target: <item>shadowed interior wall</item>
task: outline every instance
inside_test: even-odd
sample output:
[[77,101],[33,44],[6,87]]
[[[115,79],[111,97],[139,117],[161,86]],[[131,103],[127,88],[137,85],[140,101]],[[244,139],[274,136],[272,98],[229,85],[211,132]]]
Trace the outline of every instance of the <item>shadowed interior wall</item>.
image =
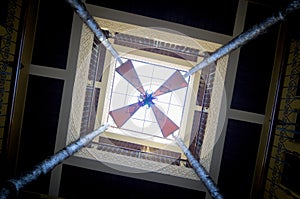
[[[270,81],[272,73],[274,59],[277,39],[278,31],[278,26],[276,25],[254,40],[241,47],[237,71],[231,106],[231,108],[255,113],[264,114],[265,112],[266,100],[267,100]],[[266,7],[249,3],[247,13],[244,30],[247,30],[267,17],[271,15],[272,12]],[[256,103],[252,103],[254,99]]]
[[[19,156],[19,172],[26,171],[46,158],[54,153],[54,149],[57,130],[60,109],[62,93],[64,82],[61,80],[30,75],[28,85],[28,90],[26,100],[21,140],[21,148]],[[45,176],[42,176],[36,181],[29,185],[28,189],[31,190],[43,193],[47,193],[50,179],[50,174]]]
[[261,125],[259,124],[252,123],[230,119],[229,119],[227,128],[227,132],[225,140],[224,147],[219,176],[218,183],[220,190],[224,193],[224,197],[232,199],[249,198],[255,164],[257,152],[261,130]]

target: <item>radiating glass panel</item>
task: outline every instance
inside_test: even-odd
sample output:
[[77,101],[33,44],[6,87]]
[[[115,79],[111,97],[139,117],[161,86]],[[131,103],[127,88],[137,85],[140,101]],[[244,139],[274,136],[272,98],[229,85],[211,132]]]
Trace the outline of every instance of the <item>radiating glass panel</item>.
[[135,103],[115,110],[109,112],[114,121],[117,126],[118,127],[119,127],[123,126],[126,122],[140,107],[139,103]]
[[169,118],[158,108],[155,106],[153,106],[151,107],[155,116],[162,133],[164,137],[167,137],[175,131],[179,129],[179,127]]
[[186,81],[182,75],[177,69],[173,74],[173,75],[168,78],[170,79],[168,79],[155,91],[153,95],[156,96],[162,95],[163,94],[168,93],[181,88],[187,87],[187,85],[188,85]]
[[117,72],[123,77],[132,85],[140,92],[144,94],[145,92],[145,91],[139,78],[135,69],[132,64],[131,60],[127,60],[127,61],[117,68],[116,67],[116,72]]

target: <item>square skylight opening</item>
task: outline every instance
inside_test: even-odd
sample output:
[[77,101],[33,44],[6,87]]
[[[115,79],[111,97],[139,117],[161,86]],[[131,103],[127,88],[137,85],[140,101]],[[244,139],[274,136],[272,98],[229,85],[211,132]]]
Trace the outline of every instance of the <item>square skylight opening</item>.
[[[132,114],[127,114],[123,112],[125,116],[119,116],[120,112],[116,112],[117,117],[110,113],[107,118],[107,122],[111,125],[110,131],[114,133],[150,140],[173,140],[171,134],[178,135],[180,132],[187,94],[190,77],[184,78],[183,74],[187,71],[181,68],[176,68],[163,65],[160,65],[140,60],[131,60],[134,70],[142,86],[142,90],[149,94],[158,93],[157,91],[162,91],[162,85],[166,86],[167,85],[172,87],[167,91],[164,91],[157,96],[151,99],[151,104],[140,105],[141,95],[145,93],[136,85],[130,81],[137,81],[124,78],[124,75],[117,72],[119,65],[115,64],[116,70],[113,77],[112,87],[110,93],[109,113],[122,109],[127,109],[124,111],[133,110]],[[170,125],[162,125],[158,120],[157,115],[161,114],[164,114],[167,120],[171,120]],[[168,129],[176,126],[179,128],[166,136],[162,133],[169,131]],[[172,85],[182,81],[187,85],[177,88],[173,88]],[[121,126],[117,120],[121,120],[125,121]],[[180,79],[173,78],[175,73]],[[122,58],[124,62],[128,61],[128,58]]]

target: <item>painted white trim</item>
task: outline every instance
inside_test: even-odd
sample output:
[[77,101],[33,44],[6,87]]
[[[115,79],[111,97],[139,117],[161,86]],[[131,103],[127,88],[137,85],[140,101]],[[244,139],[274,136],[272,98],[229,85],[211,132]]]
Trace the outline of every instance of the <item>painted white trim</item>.
[[[81,19],[77,15],[73,15],[73,21],[69,47],[67,63],[67,70],[62,73],[62,77],[65,81],[63,91],[61,106],[59,118],[58,129],[56,138],[55,149],[55,153],[61,149],[66,146],[66,138],[68,129],[69,119],[71,109],[71,105],[73,89],[73,85],[75,80],[77,60],[79,49],[81,35],[82,23]],[[50,182],[49,191],[50,196],[58,197],[59,193],[60,182],[61,174],[61,169],[56,169],[52,171]],[[52,72],[49,69],[48,72]]]
[[243,32],[244,28],[245,21],[246,17],[248,2],[248,0],[239,0],[239,2],[236,15],[234,28],[233,31],[233,35],[234,37],[238,35]]
[[60,164],[51,171],[51,177],[50,181],[49,190],[48,194],[53,197],[58,197],[59,195],[60,181],[61,183],[62,166],[64,164]]
[[[215,144],[211,162],[210,173],[212,179],[217,183],[218,181],[222,158],[224,145],[227,129],[228,120],[230,113],[230,108],[234,86],[239,57],[240,49],[238,49],[230,53],[228,63],[225,80],[225,87],[227,107],[227,113],[226,113],[224,125],[217,128],[223,128],[217,130],[221,133],[219,137],[215,142]],[[233,33],[234,37],[242,33],[244,26],[247,10],[247,5],[248,5],[246,0],[240,0],[238,5]],[[205,199],[209,199],[211,198],[208,193]],[[238,121],[242,119],[241,117],[237,117]],[[241,116],[243,115],[238,115]]]
[[247,122],[259,124],[263,124],[265,119],[265,115],[254,113],[238,110],[234,109],[230,109],[229,111],[228,109],[228,117],[229,119],[233,119]]
[[[231,104],[234,87],[237,69],[238,65],[240,51],[240,47],[238,49],[230,53],[226,75],[225,81],[225,85],[227,100],[228,108]],[[235,23],[233,34],[234,37],[242,33],[244,28],[244,23],[246,18],[247,8],[247,1],[243,0],[240,0],[238,5]]]
[[38,65],[31,64],[29,74],[32,75],[41,76],[50,78],[59,79],[65,80],[67,71],[63,69],[61,69],[50,67]]

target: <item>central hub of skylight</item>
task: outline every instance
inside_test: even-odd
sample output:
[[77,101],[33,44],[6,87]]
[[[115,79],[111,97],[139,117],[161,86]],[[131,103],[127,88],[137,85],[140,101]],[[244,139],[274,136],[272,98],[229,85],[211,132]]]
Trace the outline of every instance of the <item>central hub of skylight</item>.
[[172,134],[179,132],[181,124],[188,87],[189,77],[185,78],[182,76],[186,71],[173,68],[135,60],[126,60],[120,66],[116,67],[111,94],[108,122],[112,125],[114,131],[118,133],[134,135],[136,137],[145,137],[145,135],[152,137],[167,138]]
[[149,108],[156,103],[153,102],[153,100],[157,99],[154,95],[153,97],[153,93],[154,92],[150,91],[147,90],[145,94],[141,94],[139,97],[139,105],[142,106],[147,106]]

